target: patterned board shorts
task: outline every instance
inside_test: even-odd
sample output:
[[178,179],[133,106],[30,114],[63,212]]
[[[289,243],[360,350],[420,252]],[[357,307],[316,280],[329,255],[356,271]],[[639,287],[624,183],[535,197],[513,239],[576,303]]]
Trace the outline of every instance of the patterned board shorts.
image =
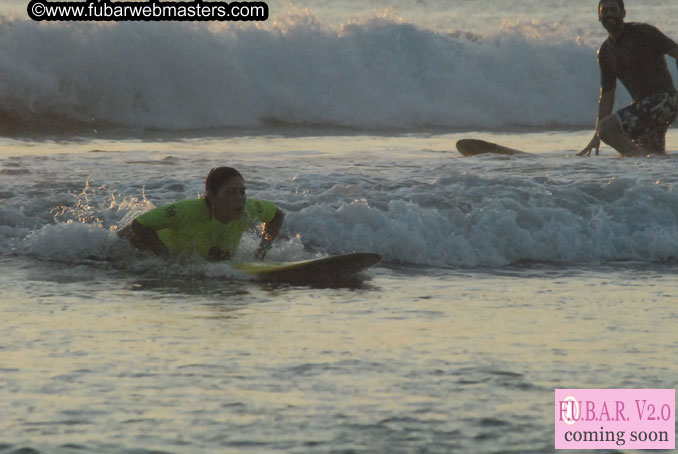
[[678,115],[678,93],[662,93],[643,98],[622,109],[618,110],[615,114],[619,120],[623,132],[629,136],[635,143],[649,151],[660,154],[665,153],[665,138],[666,132]]

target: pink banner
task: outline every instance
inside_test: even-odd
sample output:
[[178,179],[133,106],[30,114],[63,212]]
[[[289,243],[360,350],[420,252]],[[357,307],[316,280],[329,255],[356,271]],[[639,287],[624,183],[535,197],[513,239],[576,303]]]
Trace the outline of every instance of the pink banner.
[[652,449],[675,449],[675,389],[555,389],[555,449]]

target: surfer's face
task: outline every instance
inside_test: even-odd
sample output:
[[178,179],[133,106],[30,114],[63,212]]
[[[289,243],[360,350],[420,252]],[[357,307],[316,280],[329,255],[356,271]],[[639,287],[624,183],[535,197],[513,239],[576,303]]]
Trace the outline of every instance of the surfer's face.
[[599,20],[605,29],[610,33],[617,33],[622,30],[625,11],[616,0],[605,0],[600,3],[599,10]]
[[212,213],[216,219],[223,223],[227,223],[233,220],[240,218],[244,210],[246,199],[246,192],[244,180],[241,178],[232,178],[219,188],[216,194],[210,195],[210,202],[212,209]]

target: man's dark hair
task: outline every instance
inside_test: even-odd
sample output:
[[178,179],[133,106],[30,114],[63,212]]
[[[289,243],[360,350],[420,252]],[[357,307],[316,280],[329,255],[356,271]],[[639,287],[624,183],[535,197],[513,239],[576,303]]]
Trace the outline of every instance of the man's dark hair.
[[[621,10],[624,10],[625,8],[624,4],[624,0],[616,0]],[[599,1],[598,10],[600,10],[600,7],[604,0],[601,0]]]
[[216,194],[222,186],[232,179],[237,178],[243,179],[242,175],[235,169],[230,167],[214,167],[209,173],[205,181],[205,187],[207,196]]

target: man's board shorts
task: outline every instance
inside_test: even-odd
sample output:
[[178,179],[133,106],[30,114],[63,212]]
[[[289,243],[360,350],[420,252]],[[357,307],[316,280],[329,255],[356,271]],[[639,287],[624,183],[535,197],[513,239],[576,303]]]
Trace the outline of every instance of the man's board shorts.
[[678,115],[678,93],[661,93],[643,98],[622,109],[618,110],[615,114],[620,123],[622,131],[638,145],[648,151],[659,154],[665,154],[665,134]]

